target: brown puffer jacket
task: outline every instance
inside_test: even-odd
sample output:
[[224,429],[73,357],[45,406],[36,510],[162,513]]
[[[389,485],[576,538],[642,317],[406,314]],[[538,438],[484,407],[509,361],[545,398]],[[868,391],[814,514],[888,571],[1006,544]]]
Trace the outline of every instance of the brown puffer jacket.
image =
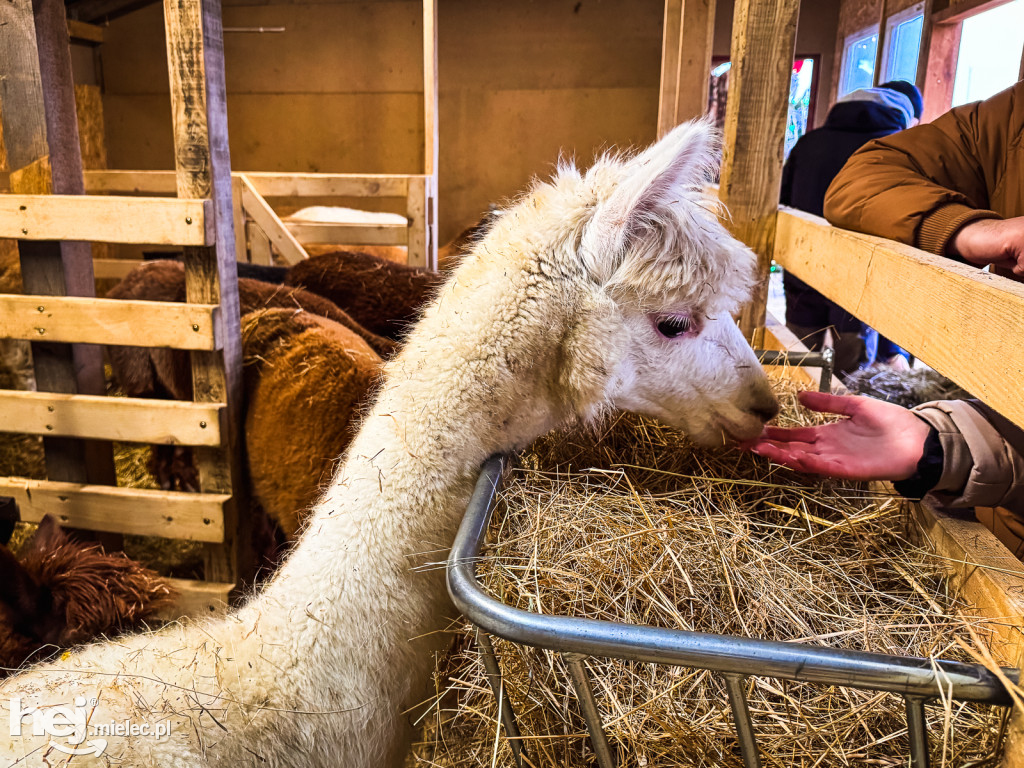
[[1010,218],[1024,215],[1024,80],[987,100],[958,107],[931,122],[870,142],[853,155],[830,185],[825,198],[824,215],[834,226],[897,240],[943,256],[953,234],[967,222],[982,218]]
[[[1024,80],[985,101],[957,107],[930,123],[870,142],[852,156],[826,192],[824,216],[836,226],[900,241],[943,256],[955,232],[969,221],[984,218],[1009,218],[1024,216]],[[918,406],[916,413],[937,430],[943,450],[942,477],[931,493],[946,506],[998,506],[994,530],[1010,532],[1001,539],[1024,557],[1024,431],[978,402],[941,401]]]

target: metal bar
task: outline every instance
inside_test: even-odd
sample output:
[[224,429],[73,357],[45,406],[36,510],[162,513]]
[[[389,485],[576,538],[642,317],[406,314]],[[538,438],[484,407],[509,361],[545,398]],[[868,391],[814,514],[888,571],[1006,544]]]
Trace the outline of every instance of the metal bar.
[[924,709],[925,698],[919,696],[905,695],[907,725],[910,748],[910,768],[928,768],[930,759],[927,738],[927,726]]
[[826,351],[831,359],[831,350],[799,352],[791,352],[774,350],[754,349],[755,355],[763,365],[791,365],[807,367],[820,367],[826,364]]
[[745,768],[761,768],[760,757],[744,687],[746,677],[728,674],[724,676],[738,740]]
[[489,636],[482,629],[476,628],[476,641],[479,648],[489,684],[499,704],[501,719],[508,740],[513,753],[516,768],[524,768],[525,764],[523,758],[523,745],[511,701],[504,686],[499,663]]
[[826,348],[822,350],[822,357],[823,363],[821,369],[821,375],[819,383],[819,392],[831,392],[831,382],[834,370],[834,350],[831,348]]
[[600,714],[598,710],[588,675],[582,663],[585,656],[573,653],[568,653],[562,655],[567,664],[581,708],[582,713],[587,723],[592,745],[600,768],[615,768],[616,760],[605,735]]
[[[485,631],[514,642],[564,652],[707,669],[721,673],[764,676],[929,697],[939,696],[941,690],[955,698],[1010,706],[1011,700],[1001,681],[982,665],[862,652],[805,645],[537,614],[508,606],[486,595],[475,579],[475,565],[485,535],[504,466],[504,457],[494,456],[485,463],[450,554],[447,575],[449,592],[457,609]],[[1014,683],[1020,679],[1019,670],[1007,668],[1003,671]]]

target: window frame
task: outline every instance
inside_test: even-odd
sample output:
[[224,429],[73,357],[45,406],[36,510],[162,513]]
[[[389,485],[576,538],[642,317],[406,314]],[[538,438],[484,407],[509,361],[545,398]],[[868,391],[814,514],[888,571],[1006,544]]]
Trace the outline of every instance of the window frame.
[[[923,1],[890,16],[886,20],[886,26],[884,39],[885,43],[880,64],[880,72],[885,74],[879,76],[878,82],[889,82],[895,77],[890,70],[890,62],[893,58],[891,54],[895,41],[895,31],[898,26],[921,15],[923,21],[925,5]],[[918,41],[918,64],[920,67],[921,43],[921,37]]]
[[[844,40],[837,99],[841,98],[854,90],[848,87],[848,83],[851,78],[850,67],[852,63],[851,53],[853,46],[862,41],[873,36],[876,38],[876,62],[877,60],[877,48],[880,29],[878,24],[872,24],[846,36]],[[872,69],[872,78],[874,73]]]

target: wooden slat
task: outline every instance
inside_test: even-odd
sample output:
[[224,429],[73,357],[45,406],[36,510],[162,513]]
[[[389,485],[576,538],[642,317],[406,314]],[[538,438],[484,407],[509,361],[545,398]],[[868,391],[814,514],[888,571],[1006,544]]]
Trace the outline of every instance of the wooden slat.
[[261,229],[288,264],[295,264],[307,259],[308,255],[300,243],[289,229],[281,220],[262,196],[255,189],[244,175],[241,180],[242,205],[246,215],[251,218]]
[[98,344],[122,344],[129,342],[134,346],[205,350],[218,349],[219,306],[170,302],[40,296],[0,295],[0,336],[27,340]]
[[664,9],[662,37],[662,51],[657,134],[659,138],[663,136],[675,126],[676,104],[679,88],[678,84],[680,51],[679,42],[681,38],[683,4],[685,0],[665,0]]
[[[397,245],[406,245],[409,240],[408,227],[400,224],[350,224],[289,222],[284,225],[298,243],[307,244]],[[424,253],[425,243],[421,245],[420,253]],[[425,219],[421,212],[419,220]]]
[[381,174],[321,174],[247,172],[243,173],[254,188],[264,197],[403,197],[407,195],[409,175]]
[[[402,241],[372,243],[362,240],[351,240],[352,243],[369,244],[407,244],[407,263],[411,266],[425,267],[429,264],[427,213],[428,203],[427,186],[427,177],[410,180],[409,195],[407,199],[406,214],[409,223],[407,228],[402,227],[400,232],[387,229],[377,228],[377,234],[381,235],[390,234],[396,237],[401,237]],[[296,233],[300,240],[305,241],[306,233]],[[332,241],[339,243],[347,242],[343,239]],[[337,237],[345,237],[340,232]]]
[[227,608],[229,596],[236,585],[229,583],[166,578],[165,582],[179,595],[172,604],[155,612],[154,618],[164,621],[174,621],[185,617],[200,618],[218,615]]
[[103,43],[103,27],[96,25],[68,18],[67,22],[68,32],[71,40],[96,45]]
[[246,237],[248,244],[248,250],[251,263],[265,265],[273,265],[273,260],[270,240],[259,226],[252,221],[247,220],[245,225]]
[[219,446],[221,442],[221,421],[225,406],[218,404],[101,396],[0,390],[0,411],[3,415],[3,430],[12,432],[31,434],[147,443],[204,446]]
[[876,41],[876,53],[873,67],[872,82],[873,87],[877,87],[882,81],[882,75],[881,71],[883,62],[886,58],[885,53],[885,48],[888,43],[887,38],[887,20],[888,16],[889,0],[881,0],[879,15],[878,31]]
[[165,245],[205,245],[213,241],[214,236],[209,201],[200,200],[74,195],[1,195],[0,200],[0,238],[43,241],[68,240]]
[[22,521],[38,522],[47,514],[53,514],[62,526],[90,530],[212,542],[222,541],[224,535],[222,508],[230,496],[219,494],[203,494],[123,488],[107,486],[6,477],[0,479],[0,495],[14,497],[18,504]]
[[221,2],[217,0],[163,0],[164,20],[173,122],[177,195],[183,199],[212,198],[212,217],[218,223],[214,245],[184,249],[186,300],[191,303],[220,303],[223,330],[220,353],[196,351],[191,355],[193,388],[196,402],[222,402],[228,404],[223,450],[198,449],[195,454],[202,490],[213,493],[234,493],[224,507],[224,544],[206,547],[204,554],[204,576],[207,580],[237,583],[248,579],[254,568],[250,519],[238,511],[248,505],[243,481],[239,430],[242,420],[242,355],[230,157],[229,152]]
[[98,280],[103,279],[112,279],[121,280],[136,267],[144,263],[144,261],[136,259],[104,259],[102,258],[93,260],[95,278]]
[[[383,174],[335,174],[256,172],[235,172],[234,176],[244,175],[263,197],[407,197],[409,175]],[[175,171],[87,170],[84,174],[86,190],[91,193],[107,192],[129,194],[170,195],[176,193]]]
[[934,24],[934,0],[925,0],[923,15],[922,31],[919,46],[918,61],[915,82],[921,92],[925,94],[927,75],[931,50],[932,33]]
[[758,346],[762,343],[758,329],[763,328],[782,167],[784,142],[799,0],[736,0],[734,11],[730,78],[724,135],[725,143],[719,195],[731,214],[728,225],[733,234],[757,252],[759,280],[752,301],[743,310],[740,325],[745,334]]
[[1024,375],[1024,346],[1010,329],[1018,328],[1024,313],[1024,285],[908,246],[831,227],[823,219],[789,208],[779,211],[775,258],[783,267],[916,356],[1019,425],[1024,426],[1024,400],[1020,395],[1020,383]]
[[659,110],[658,136],[662,136],[681,122],[698,117],[707,111],[708,92],[714,35],[715,0],[666,0],[663,34],[661,87]]
[[438,0],[423,0],[423,57],[424,103],[424,171],[426,175],[436,177],[438,166],[438,57],[437,46]]
[[235,257],[237,262],[245,262],[249,260],[247,247],[246,222],[242,198],[242,177],[238,175],[233,175],[231,180],[233,225],[235,240]]

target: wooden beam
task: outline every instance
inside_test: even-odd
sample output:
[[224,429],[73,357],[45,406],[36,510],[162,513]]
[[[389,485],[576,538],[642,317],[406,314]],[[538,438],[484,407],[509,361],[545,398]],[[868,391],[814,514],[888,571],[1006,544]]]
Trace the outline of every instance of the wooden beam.
[[137,259],[112,259],[100,258],[94,260],[94,273],[96,280],[108,279],[121,280],[132,270],[145,262]]
[[[412,239],[413,228],[397,224],[352,224],[297,222],[286,222],[285,227],[299,244],[394,245],[407,245]],[[425,266],[426,240],[426,198],[424,193],[419,211],[413,211],[421,223],[420,239],[417,244],[418,256],[414,258],[418,266]],[[272,242],[278,247],[277,242],[271,237]],[[298,263],[289,258],[289,263]],[[410,250],[411,261],[413,256]]]
[[154,4],[158,0],[77,0],[73,6],[73,10],[77,18],[88,23],[106,22],[147,6]]
[[720,185],[720,198],[730,212],[729,227],[733,234],[757,252],[759,280],[751,303],[743,309],[740,325],[745,335],[752,339],[755,347],[760,346],[766,308],[768,279],[773,250],[783,159],[784,142],[799,0],[736,0],[734,12],[730,80],[724,135],[725,143]]
[[939,24],[934,22],[926,26],[929,31],[927,57],[925,55],[922,37],[922,52],[919,61],[919,76],[921,75],[920,62],[924,61],[925,73],[921,87],[924,105],[921,122],[930,122],[950,109],[957,66],[962,28],[962,22]]
[[4,414],[4,430],[17,433],[172,445],[221,446],[221,423],[224,407],[216,404],[117,397],[0,390],[0,409]]
[[922,29],[920,41],[917,68],[915,79],[915,83],[921,92],[924,93],[931,52],[931,45],[934,20],[934,0],[925,0],[923,12]]
[[872,77],[872,83],[873,87],[879,86],[882,81],[882,76],[881,72],[883,61],[885,61],[885,47],[887,43],[887,26],[889,0],[881,0],[878,27],[878,31],[876,39],[876,52]]
[[[328,174],[261,172],[235,172],[234,177],[244,175],[256,191],[263,197],[382,197],[406,198],[409,180],[423,175],[373,174]],[[86,189],[90,194],[100,192],[146,194],[166,196],[176,194],[176,176],[175,171],[87,170],[84,172]]]
[[8,477],[0,479],[0,495],[13,497],[17,501],[22,521],[39,523],[46,514],[53,514],[62,526],[91,530],[211,542],[220,541],[223,537],[222,506],[231,498],[226,495],[149,490]]
[[[356,244],[384,244],[407,245],[407,263],[411,266],[427,267],[430,262],[427,218],[428,204],[428,176],[410,180],[410,185],[406,208],[406,215],[408,219],[408,226],[395,229],[391,226],[370,228],[363,226],[359,230],[365,230],[365,234],[360,233],[360,237],[393,237],[398,239],[392,241],[357,239],[347,241]],[[312,242],[306,240],[306,233],[299,231],[296,235],[302,242]],[[339,239],[332,242],[343,243],[347,240]],[[348,233],[343,234],[339,232],[338,237],[343,237]]]
[[251,220],[247,220],[245,226],[248,251],[251,263],[255,264],[270,265],[274,264],[271,247],[270,240],[259,226]]
[[79,195],[0,195],[0,237],[24,240],[72,240],[163,245],[205,245],[213,242],[215,237],[210,201],[202,200],[95,196]]
[[89,23],[73,19],[67,19],[67,24],[69,36],[72,41],[95,45],[100,45],[103,41],[103,27]]
[[242,422],[242,359],[238,289],[234,237],[221,8],[220,0],[163,0],[173,122],[178,197],[186,199],[212,198],[217,243],[211,247],[187,247],[184,253],[187,302],[201,304],[220,303],[223,330],[221,352],[192,352],[193,391],[197,402],[222,402],[227,404],[224,444],[227,450],[201,449],[196,451],[201,487],[207,493],[234,493],[224,508],[224,545],[206,548],[203,576],[208,580],[236,583],[250,579],[254,566],[248,517],[238,513],[247,504],[242,476],[239,429]]
[[438,166],[438,64],[437,41],[438,0],[423,0],[423,50],[424,64],[423,68],[424,90],[424,174],[436,177]]
[[243,176],[241,195],[243,210],[261,229],[288,264],[295,264],[308,259],[308,255],[296,237],[277,215],[266,201],[254,188],[247,178]]
[[198,350],[216,350],[220,336],[219,307],[215,305],[186,304],[171,302],[40,296],[0,295],[0,325],[4,336],[17,339],[112,345],[130,343],[137,346]]
[[822,219],[790,208],[779,212],[774,258],[786,269],[1019,425],[1024,427],[1024,402],[1021,398],[1019,383],[1024,375],[1024,350],[1015,333],[993,333],[993,329],[1016,329],[1024,315],[1024,285],[951,260],[886,240],[834,228]]
[[659,109],[658,136],[662,136],[679,123],[698,117],[707,111],[708,94],[714,34],[715,0],[666,0],[663,35],[661,83]]
[[155,612],[154,618],[164,621],[175,621],[185,617],[200,618],[215,616],[225,611],[228,605],[228,598],[235,585],[228,583],[166,578],[165,583],[179,595],[172,604]]

